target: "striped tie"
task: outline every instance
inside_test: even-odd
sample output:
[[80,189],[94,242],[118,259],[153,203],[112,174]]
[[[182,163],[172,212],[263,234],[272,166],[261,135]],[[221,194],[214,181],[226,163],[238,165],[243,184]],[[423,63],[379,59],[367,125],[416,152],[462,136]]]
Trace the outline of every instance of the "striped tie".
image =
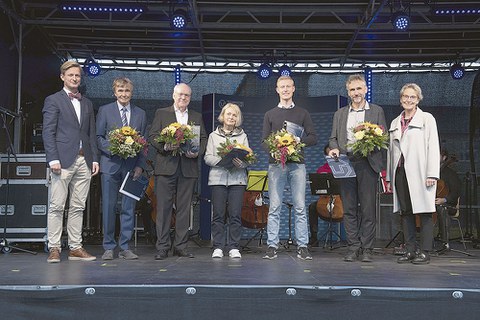
[[122,109],[122,122],[123,126],[128,126],[127,113],[127,109],[128,108],[124,107]]

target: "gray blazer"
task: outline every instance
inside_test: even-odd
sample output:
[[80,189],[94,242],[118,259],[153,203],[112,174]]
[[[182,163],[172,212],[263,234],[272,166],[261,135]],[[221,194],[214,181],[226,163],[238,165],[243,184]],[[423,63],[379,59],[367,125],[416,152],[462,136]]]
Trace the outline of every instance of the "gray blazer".
[[170,124],[177,121],[173,105],[166,108],[157,109],[149,134],[149,142],[157,151],[155,160],[154,175],[173,175],[176,171],[179,165],[180,165],[184,177],[193,178],[198,178],[199,174],[199,165],[198,161],[203,156],[206,147],[207,137],[201,114],[190,109],[188,109],[188,123],[192,122],[200,126],[200,148],[198,158],[188,158],[184,155],[179,155],[173,156],[171,152],[164,150],[164,144],[156,142],[155,139],[164,127],[165,128]]
[[46,98],[44,104],[43,111],[43,133],[42,133],[47,163],[54,160],[59,160],[62,168],[69,168],[74,162],[78,155],[80,143],[82,140],[82,146],[86,163],[91,170],[93,162],[98,162],[98,151],[96,142],[95,125],[95,120],[92,102],[87,98],[83,96],[80,102],[81,108],[81,119],[79,124],[79,122],[72,103],[66,92],[62,89]]
[[[333,119],[332,130],[329,140],[329,147],[333,149],[338,148],[341,154],[347,154],[346,144],[347,144],[347,122],[349,106],[344,106],[335,112]],[[387,126],[383,109],[379,106],[371,103],[369,105],[370,109],[365,110],[365,121],[368,122],[380,125],[386,130]],[[385,168],[386,158],[386,150],[374,150],[367,158],[370,165],[374,171],[378,173]]]

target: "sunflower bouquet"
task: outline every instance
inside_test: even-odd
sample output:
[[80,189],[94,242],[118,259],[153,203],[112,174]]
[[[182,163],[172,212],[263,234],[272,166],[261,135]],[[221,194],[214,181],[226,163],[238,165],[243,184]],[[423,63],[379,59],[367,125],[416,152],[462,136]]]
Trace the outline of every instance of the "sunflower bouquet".
[[376,149],[388,149],[388,135],[385,131],[383,127],[369,122],[363,122],[352,128],[353,134],[354,134],[355,142],[347,145],[347,147],[351,147],[354,154],[364,156],[362,157],[367,157],[370,153]]
[[285,163],[289,161],[294,162],[299,162],[302,160],[303,156],[301,152],[302,148],[306,146],[305,144],[300,142],[300,138],[290,133],[285,129],[280,130],[272,133],[266,138],[265,142],[268,147],[269,152],[272,158],[275,159],[276,163],[281,163],[284,168]]
[[180,154],[186,152],[185,146],[190,143],[192,139],[193,139],[197,136],[194,132],[192,128],[193,124],[188,124],[184,125],[176,122],[170,124],[166,127],[162,129],[160,133],[155,139],[156,142],[161,143],[176,145],[180,145],[180,148],[173,150],[172,153],[174,155]]
[[[228,156],[233,158],[236,157],[240,159],[249,165],[254,163],[257,161],[256,156],[251,148],[239,143],[235,140],[231,140],[227,138],[225,142],[221,143],[217,149],[217,155],[224,159]],[[232,154],[236,156],[232,157]]]
[[109,132],[107,136],[110,144],[109,149],[112,155],[116,155],[124,159],[131,157],[135,157],[143,150],[144,154],[148,153],[147,152],[147,143],[146,139],[142,136],[133,128],[129,126],[123,126],[123,127],[114,129]]

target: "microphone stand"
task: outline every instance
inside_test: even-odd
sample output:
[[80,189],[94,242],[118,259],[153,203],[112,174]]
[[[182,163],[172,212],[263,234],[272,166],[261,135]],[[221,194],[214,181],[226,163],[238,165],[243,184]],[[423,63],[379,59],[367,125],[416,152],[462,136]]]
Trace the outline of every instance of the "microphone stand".
[[[5,197],[5,203],[2,210],[0,210],[0,214],[4,214],[3,229],[3,237],[0,243],[1,250],[5,253],[10,253],[14,249],[35,255],[38,253],[32,251],[17,247],[10,244],[7,239],[7,225],[8,221],[7,217],[9,212],[9,196],[10,164],[10,155],[13,155],[15,162],[18,162],[13,146],[9,131],[7,127],[6,119],[7,115],[13,117],[19,117],[19,115],[7,109],[0,107],[2,126],[5,132],[7,139],[7,152],[6,150],[7,158],[6,172]],[[11,213],[14,214],[14,208]]]

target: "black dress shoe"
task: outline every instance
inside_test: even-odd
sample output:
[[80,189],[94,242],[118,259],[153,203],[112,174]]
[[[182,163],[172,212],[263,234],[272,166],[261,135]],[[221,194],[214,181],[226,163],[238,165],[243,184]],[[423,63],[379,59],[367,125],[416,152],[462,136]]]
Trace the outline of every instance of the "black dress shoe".
[[168,254],[168,250],[159,250],[155,256],[155,260],[163,260],[167,258]]
[[409,252],[406,253],[397,259],[397,263],[408,263],[412,262],[415,258],[415,253]]
[[429,264],[430,260],[430,258],[429,253],[424,251],[416,255],[416,256],[412,261],[413,264]]
[[191,253],[186,250],[187,249],[181,250],[179,249],[175,249],[173,255],[180,256],[178,257],[183,257],[194,258],[194,254]]

